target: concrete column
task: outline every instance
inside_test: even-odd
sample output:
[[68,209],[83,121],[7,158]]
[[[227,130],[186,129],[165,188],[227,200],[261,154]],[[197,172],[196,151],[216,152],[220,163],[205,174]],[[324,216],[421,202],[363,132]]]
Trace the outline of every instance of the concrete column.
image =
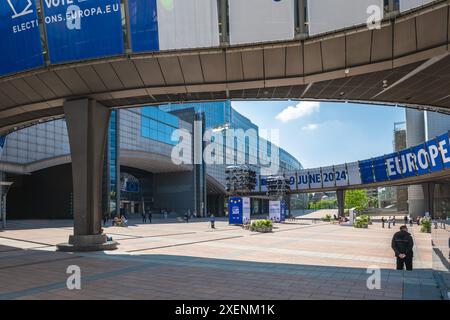
[[117,242],[108,242],[106,236],[101,232],[102,206],[102,185],[104,158],[110,113],[108,108],[93,100],[82,99],[80,100],[68,101],[64,103],[64,108],[71,152],[74,202],[74,234],[69,237],[69,243],[57,245],[60,251],[98,251],[116,249]]
[[[424,111],[417,110],[413,109],[406,109],[405,113],[406,121],[406,126],[407,128],[406,133],[407,147],[411,147],[417,145],[426,141],[425,115]],[[409,214],[413,217],[422,216],[424,212],[426,206],[424,198],[423,189],[421,185],[412,185],[408,187],[408,208]]]
[[338,208],[338,215],[339,217],[343,217],[345,215],[344,211],[345,207],[345,191],[343,190],[337,190],[336,192]]
[[422,185],[426,206],[426,211],[430,213],[430,217],[434,218],[434,198],[435,184],[432,182],[428,183],[426,183]]

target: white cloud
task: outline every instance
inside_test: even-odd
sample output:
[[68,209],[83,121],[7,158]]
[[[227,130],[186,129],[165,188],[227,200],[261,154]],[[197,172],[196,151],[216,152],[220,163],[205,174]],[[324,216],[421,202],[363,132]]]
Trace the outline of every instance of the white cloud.
[[301,128],[302,130],[307,131],[311,131],[315,130],[319,128],[319,125],[317,124],[310,123],[312,124],[309,124]]
[[276,119],[283,122],[287,122],[303,117],[311,115],[311,114],[320,110],[320,102],[302,101],[295,106],[290,106],[286,108],[276,116]]

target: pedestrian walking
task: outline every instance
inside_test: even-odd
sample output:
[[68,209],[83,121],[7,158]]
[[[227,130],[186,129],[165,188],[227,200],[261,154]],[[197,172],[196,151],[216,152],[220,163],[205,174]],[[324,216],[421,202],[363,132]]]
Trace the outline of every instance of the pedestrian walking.
[[106,226],[108,221],[108,214],[104,213],[106,214],[103,214],[103,226]]
[[143,210],[141,214],[142,216],[142,223],[146,224],[147,222],[147,216],[145,210]]
[[214,214],[211,214],[210,218],[211,226],[212,229],[215,229],[215,218]]
[[416,222],[417,222],[417,226],[420,226],[420,220],[421,220],[419,216],[418,215]]
[[414,243],[411,235],[408,231],[407,225],[400,226],[400,231],[395,233],[392,239],[391,246],[395,253],[396,261],[396,270],[403,270],[406,266],[406,270],[413,270],[413,249]]
[[406,225],[408,222],[408,216],[405,215],[404,218],[404,224]]
[[151,225],[152,221],[152,212],[150,209],[148,214],[149,222]]
[[189,221],[189,217],[188,212],[185,213],[185,218],[187,224]]
[[411,228],[413,227],[413,220],[411,216],[409,219],[409,223]]
[[391,227],[392,219],[393,218],[389,217],[388,222],[388,229],[392,228]]
[[381,220],[382,224],[382,228],[385,228],[385,219],[383,216]]
[[394,215],[392,221],[394,227],[396,224],[396,218]]

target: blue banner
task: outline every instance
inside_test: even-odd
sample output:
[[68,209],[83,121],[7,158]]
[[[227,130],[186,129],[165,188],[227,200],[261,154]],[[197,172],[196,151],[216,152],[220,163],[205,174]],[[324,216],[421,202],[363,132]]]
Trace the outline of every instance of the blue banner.
[[396,152],[385,156],[386,166],[388,176],[390,180],[395,180],[403,178],[403,176],[401,164],[399,160],[399,154],[400,153]]
[[157,7],[156,0],[128,0],[128,8],[130,24],[132,50],[137,53],[142,52],[155,51],[159,51],[158,19],[157,14]]
[[438,143],[443,162],[443,166],[446,168],[450,168],[450,144],[449,133],[446,133],[438,137]]
[[417,173],[420,175],[429,173],[430,172],[429,168],[428,155],[427,149],[425,144],[421,144],[419,145],[411,148],[414,155],[415,160],[417,169]]
[[243,202],[242,198],[236,197],[234,197],[229,199],[228,205],[229,213],[229,224],[243,224]]
[[400,165],[402,169],[402,174],[403,178],[411,177],[417,175],[417,167],[414,154],[411,150],[412,149],[406,149],[399,152],[400,161]]
[[37,12],[34,0],[5,0],[0,2],[0,49],[1,55],[0,72],[0,76],[10,74],[35,68],[44,65],[40,33],[39,29]]
[[286,203],[283,199],[280,204],[280,222],[284,222],[286,219]]
[[123,36],[121,16],[120,0],[43,0],[45,21],[49,54],[51,63],[59,63],[110,56],[119,55],[124,52]]
[[0,158],[2,157],[4,146],[5,146],[6,138],[5,136],[0,136]]
[[431,140],[426,142],[427,149],[430,168],[432,172],[441,171],[444,169],[443,160],[442,156],[439,149],[439,143],[437,138]]
[[379,182],[388,181],[389,179],[387,172],[386,161],[384,156],[373,158],[373,162],[375,177],[376,182]]
[[359,164],[360,171],[362,183],[365,184],[371,183],[375,182],[373,173],[372,160],[370,159],[368,160],[360,161]]

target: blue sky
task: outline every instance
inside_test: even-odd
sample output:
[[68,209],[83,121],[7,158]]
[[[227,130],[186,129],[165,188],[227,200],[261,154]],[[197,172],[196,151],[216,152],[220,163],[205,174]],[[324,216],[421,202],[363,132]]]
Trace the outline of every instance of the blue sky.
[[279,129],[279,145],[299,159],[305,168],[309,168],[351,162],[393,152],[393,137],[394,123],[405,121],[405,110],[399,107],[381,106],[345,103],[282,101],[284,102],[243,102],[233,101],[231,106],[250,119],[261,128],[270,129]]

